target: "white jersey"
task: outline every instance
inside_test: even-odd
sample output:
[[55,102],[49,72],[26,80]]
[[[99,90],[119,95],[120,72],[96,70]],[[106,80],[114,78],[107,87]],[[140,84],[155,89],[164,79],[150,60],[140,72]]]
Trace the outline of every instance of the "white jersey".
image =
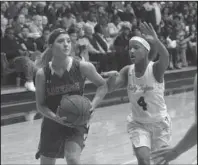
[[150,62],[148,65],[146,70],[143,76],[139,78],[138,79],[135,75],[135,69],[134,64],[129,67],[128,76],[128,84],[127,88],[128,94],[129,99],[132,112],[132,114],[128,116],[128,120],[134,120],[143,123],[149,123],[158,122],[168,115],[167,113],[167,109],[164,98],[164,81],[161,83],[157,82],[153,74],[153,66],[154,62]]

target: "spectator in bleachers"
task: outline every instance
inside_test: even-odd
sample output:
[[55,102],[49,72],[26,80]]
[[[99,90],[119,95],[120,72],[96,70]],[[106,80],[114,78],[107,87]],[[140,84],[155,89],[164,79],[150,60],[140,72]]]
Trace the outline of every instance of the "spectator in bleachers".
[[99,16],[98,24],[99,24],[102,31],[102,35],[103,34],[105,38],[109,38],[110,36],[108,25],[108,15],[107,14],[103,14]]
[[16,16],[17,18],[17,16],[19,13],[21,6],[23,3],[24,2],[11,2],[8,7],[6,12],[6,16],[9,20],[13,20]]
[[173,30],[173,26],[171,23],[167,25],[165,29],[165,32],[164,37],[166,41],[167,48],[169,52],[170,57],[169,60],[170,64],[169,65],[169,69],[174,69],[174,68],[178,69],[182,68],[178,65],[179,61],[179,58],[177,54],[176,47],[176,32],[174,28]]
[[29,29],[30,29],[29,37],[35,39],[36,39],[42,36],[43,27],[42,24],[42,16],[38,15],[34,15],[32,19],[33,19],[33,21],[30,25]]
[[20,45],[17,41],[14,35],[14,31],[13,28],[7,28],[6,31],[5,36],[1,41],[1,52],[5,54],[9,64],[8,68],[15,68],[16,72],[18,73],[22,73],[25,75],[26,81],[25,86],[28,90],[33,91],[35,91],[35,88],[33,82],[34,69],[35,69],[32,61],[26,56],[27,54],[25,50],[24,52]]
[[49,27],[52,26],[48,24],[48,18],[46,16],[42,16],[42,24],[43,30],[45,27]]
[[25,16],[23,14],[19,14],[16,19],[16,20],[13,24],[14,32],[15,30],[15,35],[18,36],[21,32],[23,27],[25,26],[26,20]]
[[20,56],[22,54],[22,50],[20,50],[21,48],[19,44],[18,44],[14,34],[14,29],[12,28],[7,28],[5,31],[5,36],[6,37],[2,38],[1,43],[1,52],[4,52],[5,53],[8,60],[9,61],[15,58],[16,57]]
[[46,2],[38,2],[36,6],[36,13],[39,15],[44,16],[45,15],[44,11],[45,5],[46,7]]
[[87,24],[90,28],[91,26],[91,30],[93,31],[91,31],[93,35],[94,31],[94,27],[96,26],[97,22],[96,14],[92,12],[90,12],[88,16],[88,21],[87,19],[86,26]]
[[[122,63],[122,66],[127,64],[127,59],[123,58],[119,59],[118,56],[127,57],[127,41],[129,37],[124,37],[123,28],[121,32],[123,21],[129,21],[132,28],[130,32],[132,36],[141,34],[139,30],[139,23],[144,20],[153,24],[154,28],[157,28],[157,33],[160,39],[163,40],[169,51],[170,55],[170,64],[169,69],[180,68],[180,59],[184,54],[181,57],[181,51],[177,55],[177,50],[181,46],[183,41],[176,41],[176,36],[182,29],[185,34],[184,40],[190,36],[189,41],[184,44],[186,55],[186,65],[184,64],[185,58],[183,58],[183,62],[184,66],[189,65],[194,62],[193,66],[196,65],[197,53],[197,41],[196,37],[197,27],[195,24],[197,21],[197,2],[191,2],[134,2],[79,2],[50,2],[52,1],[44,2],[11,2],[1,2],[1,37],[4,37],[4,32],[7,27],[13,27],[17,36],[23,33],[28,29],[22,27],[28,25],[30,32],[29,36],[30,40],[35,39],[38,51],[43,52],[47,46],[46,39],[50,31],[50,30],[61,27],[67,30],[71,27],[75,25],[76,31],[71,33],[71,37],[77,34],[76,47],[77,52],[88,61],[90,56],[92,61],[95,63],[100,63],[99,57],[112,50],[116,52],[118,63]],[[97,32],[94,35],[94,27],[99,23],[102,30],[102,34]],[[101,41],[107,41],[108,48],[106,53],[105,48]],[[159,25],[160,18],[159,7],[161,8],[161,15],[162,19]],[[22,49],[20,55],[26,55],[24,50]],[[11,42],[14,47],[13,50],[16,50],[16,44]],[[193,38],[191,33],[194,33]],[[34,21],[32,23],[32,16]],[[117,69],[121,68],[119,65]],[[85,31],[85,37],[84,34],[84,29]],[[102,40],[97,40],[99,38]]]
[[131,4],[131,2],[125,2],[125,6],[124,4],[125,8],[126,9],[122,12],[120,12],[120,17],[122,21],[132,22],[132,21],[135,16],[135,14]]
[[1,38],[3,38],[5,33],[6,27],[7,29],[8,22],[7,18],[3,17],[2,19],[1,17]]
[[103,34],[103,30],[101,25],[99,24],[97,24],[94,28],[95,34],[94,32],[93,36],[96,40],[97,44],[99,48],[102,52],[107,53],[107,52],[109,49],[108,44],[105,38],[105,35]]
[[25,2],[19,13],[20,14],[22,14],[27,18],[31,17],[29,15],[29,11],[28,13],[30,6],[30,4]]
[[187,67],[188,65],[186,55],[187,48],[187,44],[190,40],[194,38],[194,34],[191,34],[188,38],[185,34],[185,31],[182,30],[178,32],[177,35],[177,39],[176,43],[177,41],[176,45],[177,43],[176,49],[177,47],[177,53],[181,61],[181,67]]
[[44,9],[45,15],[47,16],[49,24],[53,24],[52,25],[56,24],[56,19],[57,21],[55,7],[54,6],[54,2],[48,1],[47,0],[46,5]]
[[77,36],[78,38],[77,33],[75,26],[71,26],[68,31],[69,37],[70,35],[71,45],[71,55],[72,57],[76,57],[79,56],[78,51],[79,53],[77,46]]
[[61,28],[65,29],[67,31],[72,25],[76,23],[76,21],[75,17],[72,13],[68,12],[70,13],[65,13],[67,14],[63,15],[62,19],[61,23],[62,22],[61,26],[63,26]]
[[85,26],[85,23],[83,19],[82,13],[76,13],[76,26],[82,27],[81,28]]
[[108,28],[110,36],[112,39],[113,40],[118,36],[121,29],[121,20],[119,16],[118,15],[114,15],[112,18],[112,22],[108,23]]
[[190,61],[193,65],[197,65],[197,35],[196,24],[192,24],[191,26],[190,24],[189,31],[191,36],[192,34],[192,37],[190,41],[189,42],[189,51],[190,49],[188,56],[190,56],[190,57],[186,59],[189,59],[189,63]]
[[24,26],[21,30],[20,35],[21,33],[20,37],[17,38],[19,43],[20,45],[21,43],[21,48],[25,51],[30,52],[28,53],[32,52],[32,54],[35,50],[36,52],[36,46],[34,40],[32,38],[28,38],[29,30],[30,29],[26,26]]
[[7,15],[6,11],[7,13],[8,3],[8,2],[1,1],[1,14],[5,16],[7,16],[6,13]]
[[129,41],[131,37],[131,25],[127,22],[122,25],[122,29],[121,29],[122,31],[120,35],[116,37],[115,42],[114,40],[114,45],[116,52],[116,58],[118,69],[119,70],[123,68],[124,66],[128,65],[129,61],[130,61],[129,58],[128,50],[129,46]]
[[41,37],[37,38],[35,42],[36,42],[36,46],[38,51],[42,52],[47,48],[47,44],[49,43],[47,43],[50,32],[50,30],[48,27],[44,28],[43,33],[43,35]]

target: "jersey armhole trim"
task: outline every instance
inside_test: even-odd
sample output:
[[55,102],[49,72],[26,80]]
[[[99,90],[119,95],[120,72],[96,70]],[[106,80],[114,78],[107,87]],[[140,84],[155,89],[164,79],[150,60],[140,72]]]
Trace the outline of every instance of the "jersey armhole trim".
[[162,81],[163,82],[158,82],[155,77],[154,72],[154,68],[153,67],[155,63],[156,62],[152,62],[151,66],[152,64],[152,75],[154,79],[156,82],[156,83],[160,84],[160,85],[164,83],[164,77]]

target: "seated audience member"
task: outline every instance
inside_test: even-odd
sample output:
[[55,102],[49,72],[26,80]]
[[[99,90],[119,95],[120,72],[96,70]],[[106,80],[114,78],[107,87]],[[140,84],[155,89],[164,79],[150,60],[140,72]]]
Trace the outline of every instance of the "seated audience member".
[[72,25],[76,23],[76,21],[75,16],[71,13],[70,12],[63,15],[65,16],[62,17],[61,24],[62,28],[66,30],[67,31]]
[[28,38],[29,30],[30,29],[26,26],[25,25],[22,29],[21,35],[20,36],[22,37],[18,37],[18,40],[21,45],[22,50],[26,52],[27,53],[26,56],[30,58],[33,61],[35,61],[37,57],[38,56],[42,53],[37,51],[37,46],[35,40],[31,39],[33,38]]
[[185,36],[185,31],[182,30],[177,33],[177,37],[176,44],[177,42],[176,50],[177,48],[177,53],[181,61],[181,67],[187,67],[188,65],[187,59],[186,56],[187,44],[193,37],[194,39],[194,34],[190,34],[192,35],[188,37]]
[[120,30],[121,30],[121,23],[120,25],[121,21],[121,20],[119,16],[118,15],[114,15],[112,19],[112,22],[109,23],[108,26],[110,37],[114,38],[118,36],[116,35],[118,35]]
[[43,30],[45,27],[49,27],[50,25],[48,23],[48,18],[46,16],[42,16],[42,22]]
[[28,38],[29,30],[30,29],[26,26],[24,26],[21,30],[20,35],[21,33],[20,37],[17,38],[20,44],[21,44],[21,48],[25,51],[32,52],[36,51],[36,46],[33,39],[32,38]]
[[123,67],[129,64],[129,60],[130,61],[128,52],[129,46],[128,44],[131,37],[131,25],[128,23],[126,23],[122,25],[122,27],[120,35],[116,37],[115,41],[114,42],[114,46],[116,53],[115,58],[116,58],[118,70],[122,69]]
[[7,29],[8,22],[7,18],[3,17],[2,19],[1,17],[1,38],[3,38],[5,33],[6,27]]
[[93,31],[91,31],[93,35],[94,31],[94,27],[96,26],[97,22],[96,14],[92,12],[90,12],[88,16],[88,19],[86,23],[87,26],[91,27],[91,30]]
[[188,56],[191,56],[187,59],[191,59],[190,60],[193,65],[197,65],[197,32],[196,25],[194,24],[192,24],[189,29],[190,35],[194,36],[194,38],[193,36],[189,42],[189,48],[190,50]]
[[94,32],[93,36],[96,40],[98,44],[98,47],[103,51],[101,52],[105,52],[103,56],[102,55],[103,59],[102,66],[100,67],[105,68],[102,70],[106,70],[115,69],[115,64],[116,66],[114,55],[114,51],[113,53],[110,49],[110,46],[107,40],[102,33],[102,28],[100,24],[97,24],[94,29],[95,33]]
[[79,57],[79,53],[78,55],[79,51],[77,45],[77,31],[75,27],[76,26],[71,26],[68,31],[69,37],[70,35],[71,45],[71,56],[75,58]]
[[32,19],[33,19],[33,21],[30,25],[29,29],[30,29],[29,37],[35,39],[36,39],[42,36],[43,31],[42,20],[42,16],[38,15],[34,15]]
[[8,68],[13,68],[15,69],[17,73],[23,73],[25,76],[26,81],[25,86],[29,91],[35,91],[34,83],[33,82],[33,78],[35,71],[36,68],[35,67],[33,61],[31,61],[29,57],[26,57],[26,51],[23,51],[20,44],[19,44],[14,35],[14,29],[12,28],[7,28],[6,31],[5,36],[1,41],[1,52],[5,54],[9,64]]
[[43,34],[41,37],[37,38],[35,42],[36,42],[37,50],[41,52],[42,52],[47,48],[47,44],[49,43],[47,43],[50,32],[50,29],[46,27],[45,29],[44,27]]
[[172,25],[170,24],[168,24],[165,29],[165,33],[164,36],[167,44],[167,48],[169,52],[170,57],[169,60],[170,64],[169,62],[169,69],[181,69],[181,68],[179,64],[179,58],[177,54],[176,45],[176,32]]
[[19,14],[16,19],[16,21],[13,26],[14,27],[15,35],[18,36],[19,36],[19,35],[21,32],[23,27],[25,26],[26,20],[25,16],[23,14]]

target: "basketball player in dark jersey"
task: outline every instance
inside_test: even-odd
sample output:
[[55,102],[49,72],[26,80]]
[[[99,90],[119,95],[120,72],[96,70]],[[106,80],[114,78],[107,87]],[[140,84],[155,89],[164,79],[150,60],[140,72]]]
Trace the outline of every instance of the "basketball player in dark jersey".
[[84,85],[86,77],[98,87],[96,94],[92,102],[92,107],[90,111],[93,111],[99,103],[104,97],[107,92],[107,88],[105,80],[98,74],[95,68],[91,63],[75,59],[70,56],[71,46],[69,35],[62,29],[55,29],[51,34],[48,41],[49,47],[44,53],[40,65],[42,68],[37,71],[36,78],[36,97],[37,109],[44,117],[42,122],[40,140],[38,151],[36,154],[36,159],[40,158],[40,164],[55,164],[57,158],[66,158],[67,164],[80,164],[80,158],[81,152],[84,146],[84,142],[88,133],[88,129],[89,129],[87,125],[80,127],[74,127],[70,124],[66,122],[65,118],[61,118],[56,115],[57,109],[60,103],[62,96],[66,94],[69,95],[83,95]]
[[[175,147],[171,148],[167,148],[161,149],[152,153],[152,155],[153,159],[157,159],[161,160],[156,163],[159,164],[166,164],[166,163],[171,161],[175,159],[185,152],[189,150],[191,148],[197,144],[197,74],[196,74],[194,82],[194,86],[195,104],[195,111],[196,117],[195,122],[190,128],[186,134]],[[196,161],[192,164],[197,164],[197,160],[194,160]],[[160,158],[162,159],[159,159]]]

